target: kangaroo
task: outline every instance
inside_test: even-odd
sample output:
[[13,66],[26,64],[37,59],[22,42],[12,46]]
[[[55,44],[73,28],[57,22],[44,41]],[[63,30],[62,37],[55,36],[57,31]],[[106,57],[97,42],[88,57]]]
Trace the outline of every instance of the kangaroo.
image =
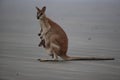
[[67,55],[68,45],[68,38],[64,30],[56,23],[46,16],[45,12],[46,10],[46,6],[45,6],[41,9],[40,9],[37,7],[36,6],[37,12],[37,19],[39,20],[41,28],[42,29],[40,34],[44,41],[44,43],[45,47],[44,47],[48,52],[49,54],[50,52],[50,56],[52,54],[54,59],[52,60],[58,60],[58,56],[62,58],[64,60],[70,61],[73,60],[114,60],[114,58],[107,58],[91,57],[72,57]]

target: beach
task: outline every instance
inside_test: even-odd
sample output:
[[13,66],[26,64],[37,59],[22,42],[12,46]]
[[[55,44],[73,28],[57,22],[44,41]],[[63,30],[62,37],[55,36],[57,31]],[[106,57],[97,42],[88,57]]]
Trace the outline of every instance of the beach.
[[[40,4],[38,0],[5,0],[1,0],[0,3],[0,80],[89,80],[120,80],[120,1],[118,0],[45,0],[47,1],[41,0]],[[38,47],[38,45],[40,41],[40,39],[37,34],[38,34],[40,30],[40,26],[38,21],[36,17],[36,11],[35,7],[37,6],[41,8],[45,5],[47,7],[46,11],[46,15],[51,19],[60,25],[65,31],[68,37],[69,41],[69,46],[67,54],[71,56],[84,56],[107,57],[111,57],[115,58],[115,60],[111,60],[87,61],[72,61],[50,62],[40,62],[36,59],[43,58],[48,59],[52,59],[42,47]]]

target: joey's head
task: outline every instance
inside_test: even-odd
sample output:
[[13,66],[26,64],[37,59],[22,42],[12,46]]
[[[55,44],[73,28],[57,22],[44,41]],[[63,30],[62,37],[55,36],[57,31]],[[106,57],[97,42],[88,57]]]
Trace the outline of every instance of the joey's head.
[[45,6],[41,9],[40,9],[37,7],[36,6],[37,12],[37,19],[43,19],[45,16],[46,7]]

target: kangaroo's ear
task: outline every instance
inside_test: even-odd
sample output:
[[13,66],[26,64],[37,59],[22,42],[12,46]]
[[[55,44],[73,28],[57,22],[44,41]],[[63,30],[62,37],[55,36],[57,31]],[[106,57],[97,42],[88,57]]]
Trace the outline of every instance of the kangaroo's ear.
[[42,9],[43,14],[46,10],[46,6],[45,5]]
[[37,6],[36,7],[37,11],[41,11]]

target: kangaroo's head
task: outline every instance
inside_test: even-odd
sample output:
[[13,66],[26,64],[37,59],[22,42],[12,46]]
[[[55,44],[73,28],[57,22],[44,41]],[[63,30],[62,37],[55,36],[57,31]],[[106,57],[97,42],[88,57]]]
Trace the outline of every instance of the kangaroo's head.
[[40,9],[37,7],[36,6],[37,12],[37,19],[41,19],[45,17],[45,13],[46,7],[45,6],[41,9]]

